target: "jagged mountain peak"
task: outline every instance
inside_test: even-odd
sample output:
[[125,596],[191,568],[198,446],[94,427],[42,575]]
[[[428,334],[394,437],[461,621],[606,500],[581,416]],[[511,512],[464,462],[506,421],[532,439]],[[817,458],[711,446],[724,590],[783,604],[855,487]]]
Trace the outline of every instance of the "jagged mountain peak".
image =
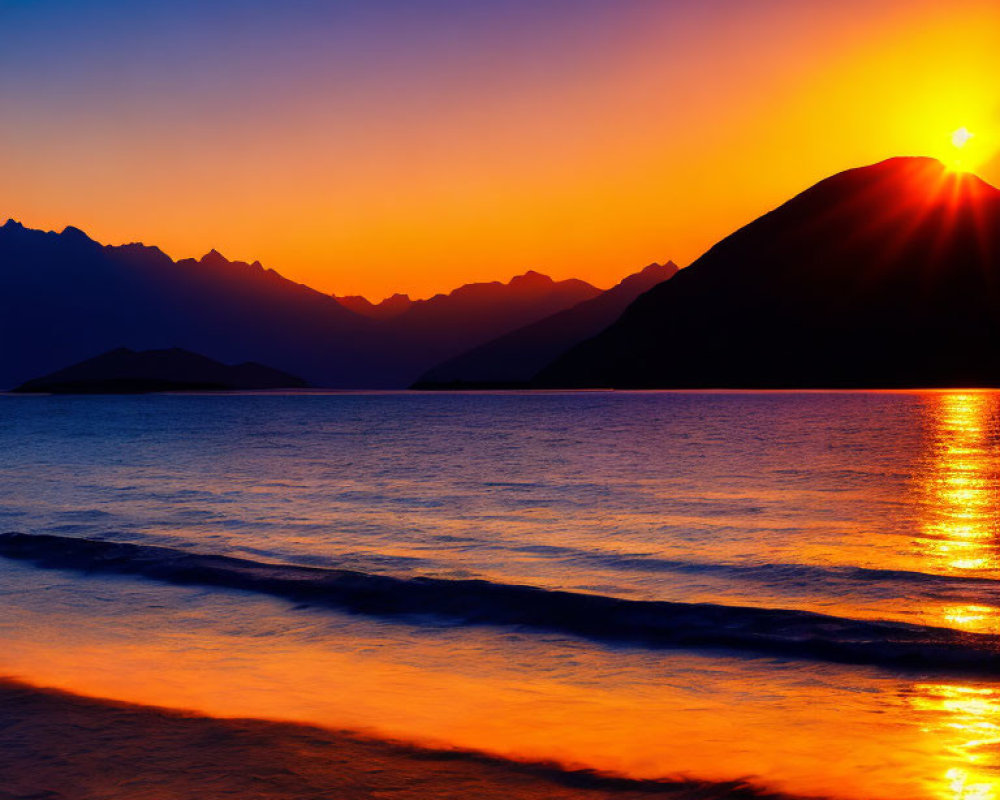
[[205,265],[215,265],[230,264],[229,260],[217,250],[213,248],[199,259],[199,263]]

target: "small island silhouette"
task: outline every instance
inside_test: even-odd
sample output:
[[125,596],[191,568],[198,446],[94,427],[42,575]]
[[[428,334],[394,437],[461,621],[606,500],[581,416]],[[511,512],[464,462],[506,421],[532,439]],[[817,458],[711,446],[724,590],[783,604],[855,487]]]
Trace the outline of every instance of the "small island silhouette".
[[82,394],[134,394],[171,391],[220,391],[304,388],[308,384],[296,376],[253,362],[227,365],[207,357],[178,348],[138,351],[127,348],[119,348],[24,383],[12,391],[21,393]]

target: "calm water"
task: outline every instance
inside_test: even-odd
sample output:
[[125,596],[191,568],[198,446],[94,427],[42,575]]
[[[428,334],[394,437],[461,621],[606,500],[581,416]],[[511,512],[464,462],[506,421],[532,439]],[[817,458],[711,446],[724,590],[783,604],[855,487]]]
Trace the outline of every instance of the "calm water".
[[[1000,799],[1000,684],[990,679],[1000,655],[1000,394],[903,393],[179,396],[132,398],[0,398],[0,530],[142,544],[273,564],[352,569],[371,575],[485,580],[496,586],[526,585],[583,595],[728,607],[706,618],[700,605],[633,606],[672,624],[678,614],[699,631],[697,639],[665,646],[623,642],[584,625],[496,624],[495,610],[470,597],[470,620],[438,615],[388,617],[293,602],[249,584],[243,590],[169,583],[140,574],[109,576],[1,558],[0,673],[93,695],[232,715],[287,719],[644,777],[749,778],[768,788],[849,798]],[[865,623],[842,629],[839,621],[808,617],[791,634],[757,609],[802,610]],[[754,631],[735,644],[720,637],[748,619]],[[467,584],[448,584],[461,605]]]

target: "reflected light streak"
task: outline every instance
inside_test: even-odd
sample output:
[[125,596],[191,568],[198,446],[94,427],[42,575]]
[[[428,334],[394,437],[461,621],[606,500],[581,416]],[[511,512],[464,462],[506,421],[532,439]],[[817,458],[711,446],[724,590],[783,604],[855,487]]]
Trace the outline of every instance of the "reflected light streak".
[[[988,393],[964,392],[930,395],[932,436],[926,471],[921,483],[925,510],[920,542],[937,571],[953,574],[972,573],[992,578],[998,565],[997,544],[1000,519],[998,496],[997,409],[995,395]],[[997,800],[1000,796],[1000,690],[990,687],[937,684],[917,684],[909,703],[919,714],[924,730],[940,742],[949,764],[942,774],[935,793],[943,800]],[[1000,634],[996,608],[965,603],[942,610],[943,624],[960,629]]]
[[[998,565],[996,542],[1000,528],[1000,509],[997,504],[998,467],[995,400],[987,393],[963,392],[931,395],[932,440],[926,473],[922,481],[925,512],[922,527],[921,543],[932,558],[936,568],[952,574],[996,569]],[[970,617],[956,611],[951,621]]]

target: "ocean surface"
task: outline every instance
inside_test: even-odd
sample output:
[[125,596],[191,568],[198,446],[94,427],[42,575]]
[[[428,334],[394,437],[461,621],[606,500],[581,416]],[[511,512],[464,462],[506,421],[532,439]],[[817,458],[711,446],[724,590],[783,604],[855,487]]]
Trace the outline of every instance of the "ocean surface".
[[658,781],[748,782],[764,791],[861,800],[996,800],[1000,786],[1000,394],[987,392],[594,393],[518,394],[337,394],[109,397],[0,397],[0,676],[94,697],[235,717],[305,723],[422,745]]

